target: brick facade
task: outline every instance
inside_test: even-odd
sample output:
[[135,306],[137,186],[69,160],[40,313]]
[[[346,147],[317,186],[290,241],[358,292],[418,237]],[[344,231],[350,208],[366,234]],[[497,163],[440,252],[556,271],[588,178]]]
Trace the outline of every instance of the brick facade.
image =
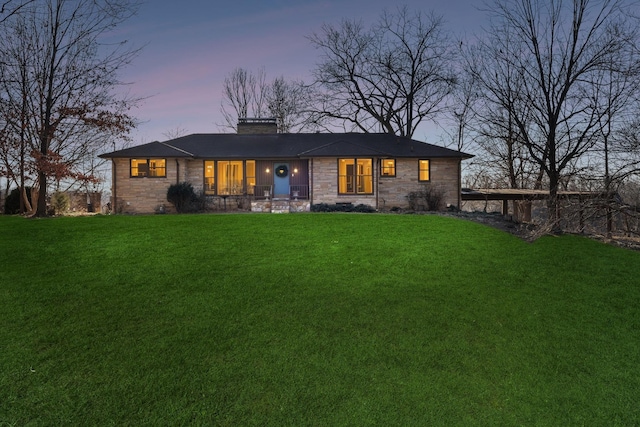
[[408,159],[401,158],[396,160],[396,177],[380,177],[380,168],[378,159],[374,159],[375,166],[374,171],[374,195],[344,195],[338,194],[338,158],[317,158],[309,161],[313,163],[310,168],[312,195],[313,193],[312,204],[325,203],[330,204],[341,203],[364,204],[380,209],[389,209],[393,207],[405,208],[409,206],[407,196],[410,192],[420,190],[426,187],[434,187],[444,192],[445,205],[459,206],[460,183],[459,170],[460,159],[436,159],[430,160],[430,182],[418,182],[419,159],[412,158]]
[[[430,159],[430,182],[418,182],[418,158],[396,158],[396,177],[380,177],[379,159],[374,159],[374,192],[370,195],[338,195],[338,158],[314,158],[309,161],[310,204],[326,203],[330,204],[341,203],[364,204],[379,209],[408,208],[407,196],[410,192],[430,187],[443,190],[446,204],[459,206],[460,186],[459,159]],[[204,161],[200,159],[170,159],[166,160],[166,178],[130,177],[130,159],[113,159],[114,189],[114,212],[135,214],[173,211],[173,207],[166,199],[166,194],[170,185],[179,182],[190,182],[198,194],[202,191],[204,176]]]
[[185,160],[186,165],[185,170],[185,175],[182,180],[191,183],[194,189],[197,194],[203,192],[204,180],[204,160],[198,159],[192,160]]
[[131,177],[130,159],[113,159],[112,173],[114,182],[112,192],[114,213],[126,213],[130,214],[151,213],[163,211],[172,211],[173,207],[167,200],[167,191],[170,185],[177,182],[186,181],[188,177],[187,160],[166,159],[166,177]]
[[458,159],[430,159],[430,179],[427,183],[418,181],[418,159],[396,159],[396,177],[380,177],[378,187],[379,202],[378,209],[389,209],[393,207],[405,208],[409,206],[407,196],[410,192],[420,190],[429,187],[444,191],[445,204],[459,206],[460,183]]
[[338,158],[316,158],[310,160],[311,164],[310,168],[312,201],[313,204],[325,203],[329,204],[342,203],[351,203],[355,205],[362,204],[369,205],[375,207],[377,206],[375,192],[371,195],[359,194],[340,195],[338,185]]
[[237,134],[273,134],[278,132],[278,128],[277,124],[276,119],[260,118],[241,118],[237,126]]

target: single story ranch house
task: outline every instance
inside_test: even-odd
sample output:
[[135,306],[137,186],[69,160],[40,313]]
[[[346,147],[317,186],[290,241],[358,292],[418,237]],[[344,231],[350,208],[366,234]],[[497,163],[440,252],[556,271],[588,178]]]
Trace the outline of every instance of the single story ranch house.
[[277,133],[277,125],[274,119],[241,119],[238,125],[238,134],[194,134],[162,142],[153,142],[104,154],[99,157],[112,160],[112,209],[118,213],[151,213],[172,209],[166,198],[169,185],[189,181],[197,192],[204,194],[209,206],[239,207],[263,212],[309,211],[311,204],[365,204],[377,209],[407,208],[409,193],[431,187],[443,193],[446,205],[460,206],[461,188],[461,161],[473,156],[461,152],[403,137],[387,134],[345,133],[307,133],[293,134]]

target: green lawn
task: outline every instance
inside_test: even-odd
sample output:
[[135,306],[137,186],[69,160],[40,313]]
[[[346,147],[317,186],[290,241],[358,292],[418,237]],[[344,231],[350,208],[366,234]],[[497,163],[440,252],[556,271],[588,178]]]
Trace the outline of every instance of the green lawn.
[[32,220],[0,216],[0,426],[47,425],[219,425],[330,426],[337,425],[504,426],[639,425],[640,413],[640,254],[573,236],[545,237],[532,244],[479,224],[437,216],[339,214],[108,216]]

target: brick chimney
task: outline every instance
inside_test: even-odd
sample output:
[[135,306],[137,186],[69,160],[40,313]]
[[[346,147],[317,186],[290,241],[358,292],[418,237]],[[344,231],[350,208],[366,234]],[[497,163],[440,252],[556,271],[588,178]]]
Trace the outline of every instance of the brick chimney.
[[277,122],[275,118],[239,118],[237,128],[237,134],[274,134],[278,132]]

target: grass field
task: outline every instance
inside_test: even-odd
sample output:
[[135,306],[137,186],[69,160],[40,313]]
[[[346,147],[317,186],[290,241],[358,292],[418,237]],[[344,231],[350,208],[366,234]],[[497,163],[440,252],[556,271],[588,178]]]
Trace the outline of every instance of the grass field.
[[0,216],[0,426],[47,425],[229,425],[319,426],[350,425],[508,426],[639,425],[640,417],[640,254],[573,236],[543,238],[532,244],[479,224],[437,216],[335,214],[239,215],[107,216],[32,220]]

